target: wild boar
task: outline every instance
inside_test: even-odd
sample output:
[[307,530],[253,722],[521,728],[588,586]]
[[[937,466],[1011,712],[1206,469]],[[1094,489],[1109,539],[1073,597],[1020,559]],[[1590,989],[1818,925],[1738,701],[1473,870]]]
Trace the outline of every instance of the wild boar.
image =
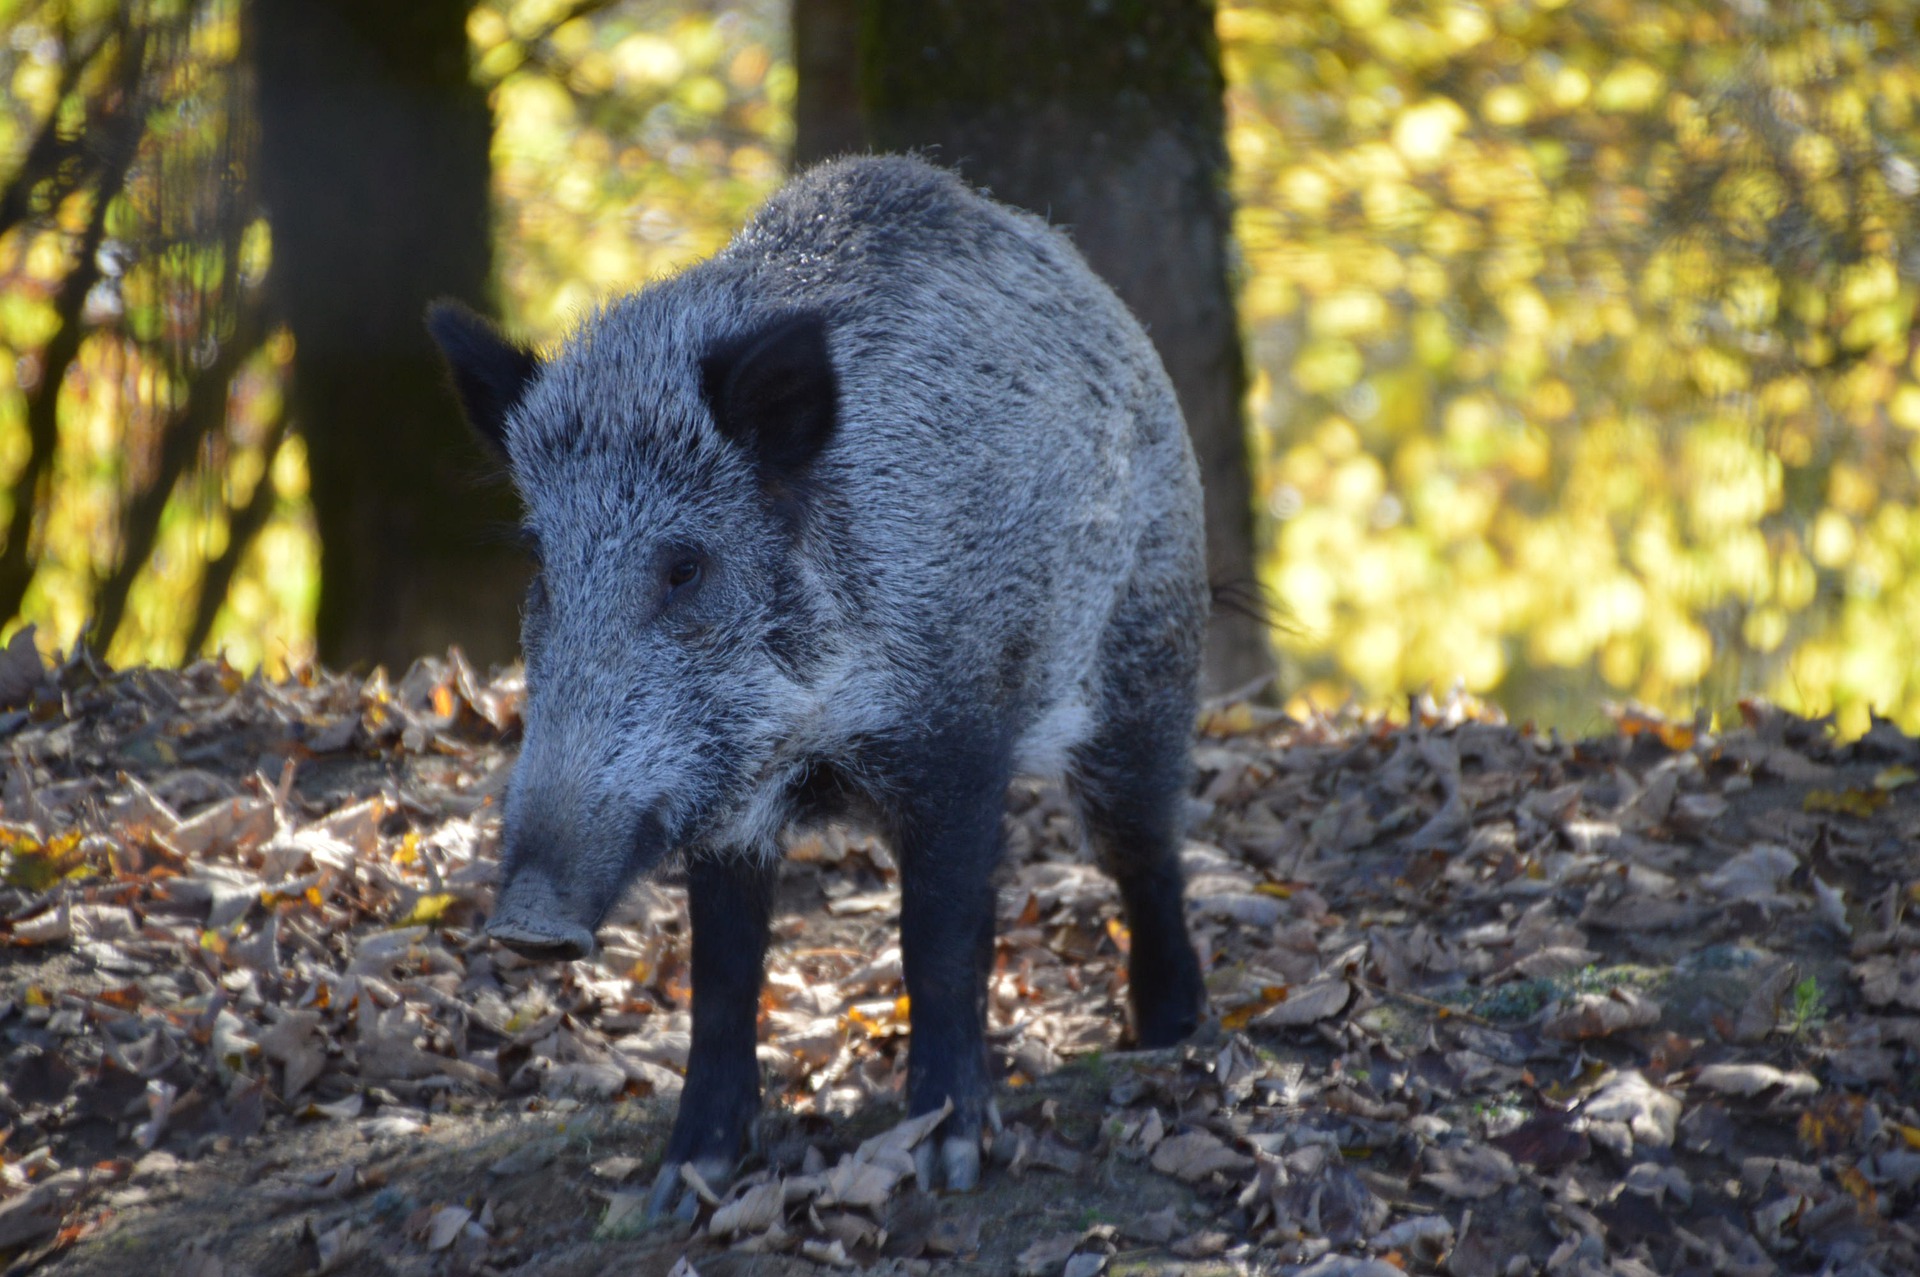
[[1058,230],[973,192],[952,174],[907,157],[831,161],[793,180],[716,257],[603,308],[548,359],[513,344],[469,311],[443,303],[428,318],[471,422],[508,460],[539,569],[524,608],[525,739],[505,802],[501,886],[489,934],[523,953],[578,957],[626,887],[670,857],[684,858],[692,929],[693,1046],[655,1206],[670,1206],[685,1162],[713,1182],[730,1175],[760,1102],[754,1028],[783,826],[838,815],[874,822],[899,860],[904,978],[910,1001],[909,1113],[954,1109],[921,1151],[921,1184],[975,1185],[992,1088],[984,1032],[1005,793],[1016,774],[1064,781],[1099,861],[1117,881],[1129,929],[1132,1032],[1147,1047],[1189,1035],[1206,1011],[1199,967],[1186,930],[1179,856],[1207,595],[1198,476],[1172,386],[1143,330]]

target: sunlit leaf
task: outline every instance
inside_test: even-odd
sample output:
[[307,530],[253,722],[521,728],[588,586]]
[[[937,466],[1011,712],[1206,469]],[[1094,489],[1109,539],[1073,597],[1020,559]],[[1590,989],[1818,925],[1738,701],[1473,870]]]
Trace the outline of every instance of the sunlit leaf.
[[1803,799],[1802,810],[1810,814],[1841,814],[1866,819],[1889,802],[1890,792],[1880,789],[1852,788],[1840,791],[1813,789]]
[[416,925],[432,925],[439,922],[458,901],[458,896],[445,893],[422,894],[403,917],[395,920],[393,925],[397,927]]

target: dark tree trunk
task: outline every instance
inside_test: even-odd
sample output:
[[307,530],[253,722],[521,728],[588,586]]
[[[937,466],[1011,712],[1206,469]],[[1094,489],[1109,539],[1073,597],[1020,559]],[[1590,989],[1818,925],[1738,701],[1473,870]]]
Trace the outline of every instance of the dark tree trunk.
[[[1242,406],[1245,373],[1228,267],[1230,228],[1222,75],[1211,0],[864,0],[859,41],[861,94],[868,139],[881,150],[925,149],[998,197],[1068,227],[1080,249],[1147,327],[1177,388],[1205,484],[1210,576],[1215,586],[1248,597],[1255,581],[1253,522]],[[1239,686],[1273,670],[1263,622],[1217,607],[1207,649],[1207,687],[1217,691]],[[798,153],[819,153],[801,117]]]
[[413,658],[457,642],[479,661],[506,659],[513,651],[518,601],[527,570],[504,532],[516,515],[513,499],[464,427],[422,322],[425,305],[441,295],[482,303],[490,292],[489,171],[490,116],[483,91],[469,79],[466,0],[266,0],[251,7],[258,49],[261,186],[272,224],[272,294],[296,337],[294,420],[306,440],[322,560],[317,645],[328,662],[372,660],[403,670]]
[[859,80],[859,37],[862,0],[792,0],[792,39],[797,76],[793,168],[797,170],[838,155],[866,150],[868,145],[862,117]]

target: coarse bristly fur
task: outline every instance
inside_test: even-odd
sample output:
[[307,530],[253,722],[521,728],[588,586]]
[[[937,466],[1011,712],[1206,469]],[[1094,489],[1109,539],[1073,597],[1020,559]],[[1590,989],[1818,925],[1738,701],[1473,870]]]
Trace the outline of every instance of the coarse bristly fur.
[[[541,568],[527,611],[525,745],[508,792],[498,936],[574,953],[633,878],[672,850],[737,865],[728,890],[755,891],[783,827],[803,812],[867,809],[897,838],[941,843],[931,825],[979,827],[960,856],[990,872],[1006,776],[1065,779],[1134,913],[1185,941],[1174,849],[1206,606],[1199,481],[1173,390],[1142,329],[1060,233],[914,158],[870,157],[827,162],[793,181],[717,256],[595,313],[551,360],[533,363],[471,317],[439,310],[431,320],[468,409],[508,454]],[[1175,1003],[1198,985],[1173,952]],[[992,800],[992,825],[951,815],[978,807]],[[925,1030],[914,991],[916,1068]],[[681,1155],[718,1147],[676,1137]]]

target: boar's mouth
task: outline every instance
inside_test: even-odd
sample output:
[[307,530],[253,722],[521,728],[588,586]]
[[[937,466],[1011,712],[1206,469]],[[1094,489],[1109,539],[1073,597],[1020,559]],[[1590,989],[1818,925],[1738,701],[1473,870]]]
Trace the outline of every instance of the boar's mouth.
[[583,928],[569,927],[562,923],[556,930],[540,930],[515,921],[496,918],[487,925],[488,936],[524,957],[532,959],[566,961],[585,957],[593,950],[594,936]]
[[568,918],[550,883],[538,873],[522,872],[503,887],[496,910],[486,926],[487,936],[526,957],[543,960],[569,960],[584,957],[592,952],[596,941],[592,930]]

